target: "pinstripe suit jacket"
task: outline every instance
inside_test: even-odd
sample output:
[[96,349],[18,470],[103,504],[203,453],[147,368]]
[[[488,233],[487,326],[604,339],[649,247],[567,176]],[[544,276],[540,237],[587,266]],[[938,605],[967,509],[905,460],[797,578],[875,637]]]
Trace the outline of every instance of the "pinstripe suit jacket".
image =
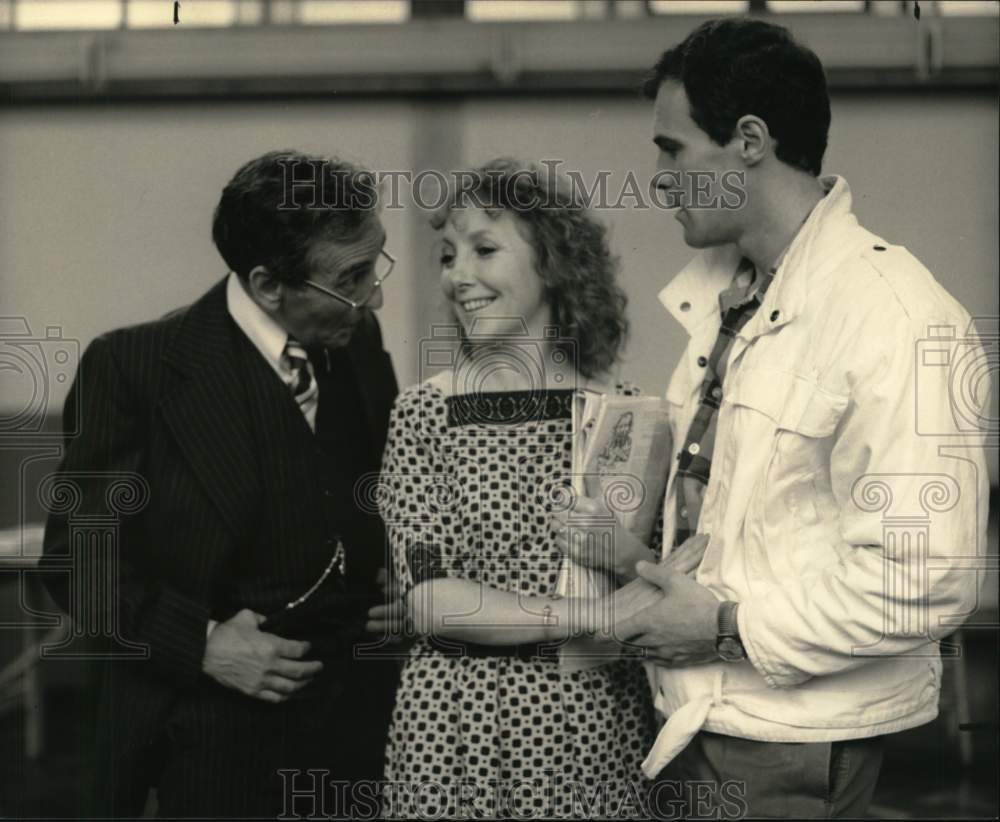
[[[208,618],[225,619],[244,606],[268,614],[307,589],[330,559],[328,506],[312,475],[294,462],[305,455],[290,448],[290,443],[308,444],[312,436],[290,393],[228,315],[224,279],[194,304],[153,322],[111,332],[96,339],[85,352],[65,412],[81,414],[79,420],[64,420],[67,430],[81,432],[69,440],[60,472],[90,472],[80,480],[82,499],[76,515],[106,511],[105,495],[116,472],[138,472],[150,485],[150,499],[143,511],[123,521],[119,536],[118,595],[114,605],[121,636],[150,646],[147,661],[110,661],[98,715],[116,727],[110,743],[120,757],[160,738],[170,707],[184,692],[215,687],[201,673]],[[364,405],[373,466],[380,463],[396,381],[373,314],[353,337],[348,349]],[[46,530],[43,564],[69,552],[67,518],[52,514]],[[57,604],[70,609],[69,575],[45,573],[44,577]],[[373,522],[365,545],[348,546],[349,566],[351,550],[382,551],[380,524]],[[368,560],[356,566],[372,569],[381,563]]]

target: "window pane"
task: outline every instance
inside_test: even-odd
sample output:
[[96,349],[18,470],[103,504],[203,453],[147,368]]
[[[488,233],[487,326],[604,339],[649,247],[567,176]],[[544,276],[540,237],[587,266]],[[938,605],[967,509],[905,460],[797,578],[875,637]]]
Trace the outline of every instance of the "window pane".
[[[161,3],[156,0],[130,0],[127,12],[127,26],[140,28],[155,27],[171,27],[173,23],[173,3]],[[188,17],[186,5],[182,3],[180,19],[186,26]]]
[[371,0],[367,2],[342,2],[338,0],[302,0],[298,16],[299,22],[307,24],[352,23],[384,22],[391,23],[406,21],[409,17],[409,0]]
[[1000,3],[995,0],[949,0],[949,2],[938,3],[938,9],[942,15],[953,16],[1000,16]]
[[768,10],[775,13],[807,13],[811,12],[830,13],[846,12],[851,13],[863,13],[865,9],[863,0],[768,0]]
[[650,5],[653,12],[657,14],[679,14],[712,15],[739,14],[745,13],[748,8],[747,0],[653,0]]
[[576,3],[571,0],[466,0],[466,15],[468,19],[478,21],[522,20],[533,19],[557,19],[566,20],[577,19],[579,10]]
[[101,29],[116,28],[121,25],[122,11],[120,0],[19,0],[14,7],[15,13],[15,27],[21,29]]
[[[190,27],[208,27],[231,26],[237,21],[237,0],[181,0],[179,11],[179,25]],[[128,26],[139,28],[173,26],[173,2],[161,2],[161,0],[129,0]]]

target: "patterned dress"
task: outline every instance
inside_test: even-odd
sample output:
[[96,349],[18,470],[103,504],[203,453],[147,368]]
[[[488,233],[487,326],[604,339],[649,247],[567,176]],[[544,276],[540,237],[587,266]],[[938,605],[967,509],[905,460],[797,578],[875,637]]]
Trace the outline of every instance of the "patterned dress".
[[[445,655],[424,637],[414,644],[402,673],[387,746],[385,808],[390,818],[518,815],[536,817],[613,815],[627,794],[647,791],[639,766],[654,737],[654,722],[646,678],[638,661],[620,660],[587,670],[562,673],[550,657]],[[543,597],[555,591],[561,555],[554,542],[548,515],[571,471],[570,390],[447,396],[431,382],[404,390],[394,406],[383,471],[382,509],[390,536],[396,572],[405,591],[426,572],[416,566],[414,547],[432,546],[444,574],[476,581],[503,591]]]

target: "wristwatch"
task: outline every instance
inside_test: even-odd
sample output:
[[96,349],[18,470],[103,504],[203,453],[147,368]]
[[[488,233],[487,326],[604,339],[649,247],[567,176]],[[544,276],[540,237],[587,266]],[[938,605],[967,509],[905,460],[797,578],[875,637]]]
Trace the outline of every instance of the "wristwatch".
[[740,639],[737,618],[738,602],[724,601],[719,604],[717,615],[717,628],[716,649],[720,658],[727,662],[736,662],[746,658],[746,652]]

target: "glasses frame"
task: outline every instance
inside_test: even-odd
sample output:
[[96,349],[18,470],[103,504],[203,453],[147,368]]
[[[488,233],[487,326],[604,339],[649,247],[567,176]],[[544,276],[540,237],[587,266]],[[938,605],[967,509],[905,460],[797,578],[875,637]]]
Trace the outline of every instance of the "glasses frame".
[[360,300],[354,300],[309,279],[304,279],[302,283],[331,297],[345,304],[355,311],[359,310],[367,304],[391,274],[397,261],[393,255],[383,248],[379,255],[389,260],[389,268],[383,276],[376,278],[369,292]]

